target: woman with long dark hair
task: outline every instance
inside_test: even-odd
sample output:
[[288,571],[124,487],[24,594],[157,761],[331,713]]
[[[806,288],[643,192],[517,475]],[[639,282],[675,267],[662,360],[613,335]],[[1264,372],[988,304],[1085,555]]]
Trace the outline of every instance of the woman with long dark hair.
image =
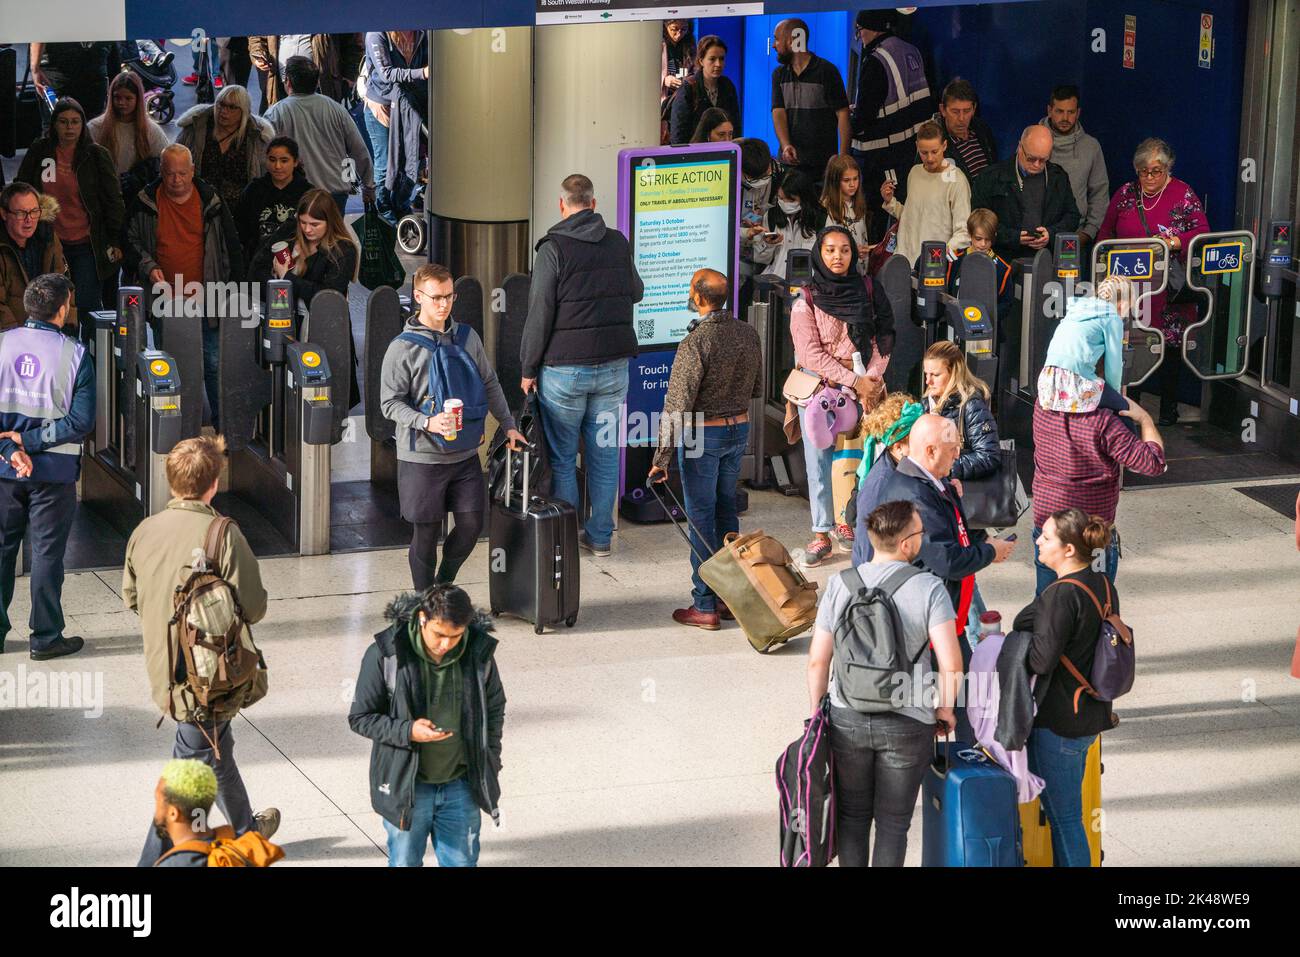
[[730,142],[734,138],[735,127],[727,113],[723,110],[716,108],[710,108],[704,112],[690,139],[690,143],[694,144],[716,142]]
[[[323,189],[313,188],[304,193],[298,204],[296,216],[263,241],[254,256],[250,270],[250,279],[263,283],[271,279],[288,279],[293,285],[296,300],[309,306],[319,291],[331,289],[347,297],[349,283],[355,280],[359,263],[359,246],[329,193]],[[349,409],[361,401],[356,372],[356,358],[354,352],[349,363],[350,383]],[[288,264],[281,263],[271,253],[272,246],[281,241],[289,244],[292,256]],[[352,338],[349,334],[349,348],[353,351]]]
[[777,194],[777,204],[769,208],[764,217],[764,230],[750,239],[753,260],[766,266],[764,271],[784,276],[789,249],[812,249],[816,240],[818,231],[826,221],[826,215],[811,179],[798,169],[789,169],[781,179]]
[[[121,237],[124,220],[124,204],[114,160],[106,150],[91,139],[84,111],[78,101],[63,97],[54,104],[49,133],[37,139],[27,151],[16,178],[55,198],[60,207],[53,226],[62,246],[76,292],[76,307],[80,318],[101,307],[101,283],[117,274],[122,256]],[[79,323],[82,340],[90,341],[94,324],[83,319]]]

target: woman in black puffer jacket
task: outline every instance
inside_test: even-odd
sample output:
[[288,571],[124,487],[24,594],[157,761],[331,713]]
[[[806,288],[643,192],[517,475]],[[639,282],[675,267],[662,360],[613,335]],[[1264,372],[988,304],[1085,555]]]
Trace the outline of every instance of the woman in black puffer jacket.
[[[959,482],[987,477],[996,473],[1000,466],[999,450],[1000,446],[996,423],[989,407],[990,391],[988,385],[971,373],[960,348],[952,341],[938,341],[925,352],[923,367],[923,405],[927,412],[935,412],[953,421],[957,426],[962,445],[961,453],[952,468],[951,477]],[[974,589],[965,637],[972,651],[978,638],[980,616],[987,610],[977,584]],[[988,537],[982,529],[969,529],[971,543],[982,543]]]
[[999,466],[999,438],[996,423],[989,406],[990,390],[984,382],[971,374],[960,348],[952,341],[940,341],[932,345],[924,355],[924,395],[922,402],[927,412],[935,412],[951,420],[957,425],[962,442],[961,454],[952,469],[951,477],[960,480],[985,478],[995,473]]

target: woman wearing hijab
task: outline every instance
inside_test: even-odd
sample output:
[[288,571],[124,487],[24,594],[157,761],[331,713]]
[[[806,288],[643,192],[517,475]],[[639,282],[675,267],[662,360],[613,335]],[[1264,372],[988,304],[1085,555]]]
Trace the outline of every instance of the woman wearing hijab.
[[[812,263],[815,275],[791,310],[791,330],[797,366],[822,378],[823,382],[852,391],[864,413],[873,410],[884,396],[883,376],[894,341],[894,319],[889,300],[883,289],[858,273],[858,247],[850,231],[836,224],[820,230],[813,248]],[[853,549],[854,531],[844,519],[844,508],[851,497],[851,479],[862,453],[860,449],[846,449],[844,433],[833,448],[819,449],[805,438],[804,446],[814,538],[806,548],[802,563],[806,568],[819,564],[832,554],[832,533],[846,551]],[[832,486],[836,460],[852,466],[845,474],[844,504],[837,506]],[[859,353],[866,372],[859,374],[854,371],[854,354]],[[800,413],[800,430],[807,436],[806,409]]]

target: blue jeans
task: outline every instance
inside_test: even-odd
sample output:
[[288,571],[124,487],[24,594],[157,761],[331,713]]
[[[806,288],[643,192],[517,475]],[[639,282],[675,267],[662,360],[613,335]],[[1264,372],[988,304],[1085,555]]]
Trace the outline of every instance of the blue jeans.
[[345,216],[347,211],[347,205],[350,192],[344,191],[336,193],[331,193],[331,197],[333,198],[339,210],[341,216]]
[[211,326],[203,318],[202,334],[204,386],[210,413],[210,421],[214,429],[219,431],[219,378],[220,328]]
[[396,175],[394,187],[390,190],[386,184],[389,147],[388,143],[389,131],[366,107],[364,111],[365,122],[370,141],[374,165],[374,179],[376,187],[376,202],[378,210],[386,217],[395,221],[411,212],[410,201],[415,184],[399,170]]
[[413,811],[410,829],[403,832],[385,820],[390,867],[422,867],[426,848],[431,838],[439,867],[475,867],[478,861],[481,814],[466,778],[461,778],[437,786],[416,781]]
[[[1039,561],[1038,540],[1042,529],[1036,526],[1032,531],[1034,546],[1034,554],[1036,573],[1036,596],[1040,594],[1057,579],[1056,573]],[[1120,538],[1117,530],[1113,530],[1111,541],[1106,550],[1104,573],[1110,581],[1113,587],[1115,583],[1120,555]]]
[[391,196],[385,183],[388,157],[388,140],[389,130],[377,119],[368,106],[363,107],[364,122],[369,139],[373,159],[374,179],[376,186],[376,202],[378,210],[387,215],[391,210]]
[[681,473],[686,513],[704,540],[691,531],[693,549],[691,555],[694,609],[711,614],[716,612],[717,597],[699,576],[700,559],[695,553],[695,549],[707,558],[720,549],[725,535],[739,530],[736,495],[741,463],[748,441],[749,423],[703,427],[695,431],[691,448],[684,445],[678,449],[678,460]]
[[[808,438],[805,429],[802,442],[808,483],[808,495],[811,512],[813,532],[831,532],[835,526],[832,481],[832,467],[835,449],[833,445],[826,449],[817,449]],[[800,413],[802,423],[806,410]]]
[[619,437],[621,409],[628,391],[628,360],[620,359],[598,365],[543,366],[538,386],[543,425],[552,467],[554,497],[578,507],[578,493],[576,469],[579,440],[583,442],[583,457],[591,515],[586,521],[585,530],[591,543],[597,547],[609,546],[614,529],[613,512],[618,492],[620,457]]
[[1044,780],[1046,786],[1040,795],[1041,805],[1050,825],[1054,867],[1087,867],[1091,865],[1091,854],[1083,819],[1082,788],[1088,751],[1097,735],[1077,738],[1063,737],[1045,728],[1035,727],[1027,741],[1029,770]]

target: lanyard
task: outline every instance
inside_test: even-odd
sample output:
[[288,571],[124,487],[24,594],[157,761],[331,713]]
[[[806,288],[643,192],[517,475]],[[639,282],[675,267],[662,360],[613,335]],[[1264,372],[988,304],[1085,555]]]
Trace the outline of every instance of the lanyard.
[[[964,633],[972,601],[975,582],[975,575],[968,575],[962,579],[957,615],[958,636]],[[956,504],[950,498],[957,524],[959,543],[964,547],[969,547],[971,542],[959,509]]]

